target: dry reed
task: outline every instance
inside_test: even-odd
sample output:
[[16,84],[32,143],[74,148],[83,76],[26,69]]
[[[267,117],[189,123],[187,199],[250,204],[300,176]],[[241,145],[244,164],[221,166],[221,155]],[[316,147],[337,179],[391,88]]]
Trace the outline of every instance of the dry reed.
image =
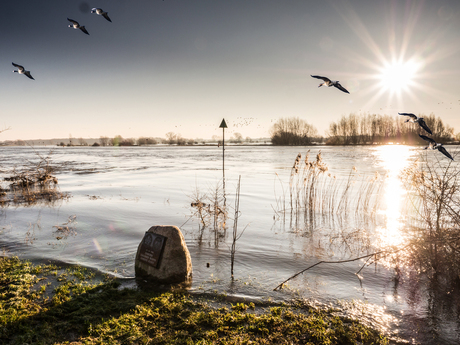
[[306,152],[304,161],[300,152],[296,157],[290,173],[289,184],[289,209],[286,208],[285,192],[283,187],[283,196],[277,198],[275,212],[278,217],[284,220],[287,212],[290,216],[291,226],[297,227],[301,222],[308,223],[314,222],[318,216],[334,218],[340,222],[345,218],[353,214],[359,220],[373,221],[380,202],[380,197],[383,190],[383,180],[378,173],[371,177],[363,177],[360,184],[357,184],[359,175],[354,166],[345,180],[341,180],[328,172],[328,167],[323,160],[321,152],[317,154],[315,160],[309,161],[310,150]]

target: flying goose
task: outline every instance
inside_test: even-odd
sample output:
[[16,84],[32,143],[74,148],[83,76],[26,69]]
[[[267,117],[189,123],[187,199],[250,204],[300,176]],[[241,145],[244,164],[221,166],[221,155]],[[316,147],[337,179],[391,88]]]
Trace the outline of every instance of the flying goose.
[[430,134],[432,134],[432,132],[426,124],[423,118],[422,117],[418,117],[415,115],[411,113],[397,113],[400,115],[405,116],[409,116],[409,117],[405,122],[417,123]]
[[14,62],[11,64],[19,69],[17,70],[12,71],[14,72],[25,75],[29,78],[35,80],[30,73],[30,71],[25,70],[25,68],[23,66],[16,64]]
[[96,13],[97,15],[101,15],[107,20],[110,22],[112,22],[108,15],[108,12],[104,12],[101,8],[93,8],[91,11],[91,13]]
[[423,149],[425,149],[425,150],[429,149],[433,149],[433,150],[437,149],[439,151],[447,157],[452,160],[454,160],[450,154],[447,151],[442,144],[440,144],[436,143],[436,141],[424,135],[418,135],[424,140],[429,142],[429,145]]
[[340,85],[339,81],[331,81],[329,78],[321,76],[313,75],[311,75],[311,77],[325,81],[317,87],[326,86],[330,87],[333,86],[344,92],[349,94],[349,93],[344,87]]
[[72,23],[72,25],[68,25],[68,27],[76,29],[79,29],[86,34],[89,35],[88,31],[86,30],[85,26],[82,26],[76,21],[68,18],[66,19]]

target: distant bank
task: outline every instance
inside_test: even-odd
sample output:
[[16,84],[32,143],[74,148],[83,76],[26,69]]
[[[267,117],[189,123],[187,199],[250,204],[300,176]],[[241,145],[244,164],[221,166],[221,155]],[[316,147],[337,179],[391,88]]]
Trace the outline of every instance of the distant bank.
[[[64,138],[44,139],[22,140],[12,140],[0,141],[0,146],[83,146],[141,146],[164,145],[175,145],[184,146],[193,145],[218,146],[222,145],[221,140],[205,139],[194,139],[186,140],[183,142],[169,142],[163,138],[146,138],[149,140],[135,139],[123,139],[113,143],[111,138],[102,137],[104,138]],[[259,138],[251,139],[247,138],[242,140],[225,140],[225,145],[271,145],[271,138]]]

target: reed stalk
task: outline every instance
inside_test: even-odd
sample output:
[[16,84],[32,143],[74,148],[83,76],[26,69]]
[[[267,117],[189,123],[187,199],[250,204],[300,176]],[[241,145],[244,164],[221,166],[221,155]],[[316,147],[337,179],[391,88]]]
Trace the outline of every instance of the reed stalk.
[[236,250],[236,243],[242,235],[245,229],[239,234],[238,233],[238,221],[240,213],[239,211],[240,195],[241,176],[240,174],[238,181],[238,183],[236,191],[234,215],[233,231],[232,235],[231,256],[231,275],[232,281],[234,278],[234,262]]

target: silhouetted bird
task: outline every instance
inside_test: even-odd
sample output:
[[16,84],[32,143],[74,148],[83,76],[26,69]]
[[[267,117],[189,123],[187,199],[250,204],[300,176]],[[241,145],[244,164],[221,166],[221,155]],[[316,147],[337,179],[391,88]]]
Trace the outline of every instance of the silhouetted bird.
[[452,160],[454,160],[450,154],[447,151],[442,144],[438,144],[435,140],[424,135],[418,135],[424,140],[429,142],[429,145],[423,149],[431,149],[435,150],[436,149],[446,156],[447,157]]
[[26,69],[22,66],[14,63],[14,62],[11,64],[19,69],[17,70],[12,71],[14,72],[25,75],[29,78],[35,80],[32,76],[31,77],[30,71],[24,70]]
[[85,26],[82,26],[76,21],[68,18],[66,19],[72,23],[72,25],[69,25],[70,28],[79,29],[86,34],[89,35],[88,31],[86,30]]
[[417,123],[430,134],[432,134],[432,132],[426,124],[423,118],[422,117],[418,117],[415,115],[411,113],[397,113],[400,115],[405,116],[409,116],[409,120],[408,118],[405,122]]
[[326,86],[330,87],[333,86],[344,92],[349,94],[349,93],[344,87],[340,85],[339,81],[331,81],[329,78],[315,75],[311,75],[311,77],[325,81],[317,87]]
[[91,11],[91,13],[96,13],[97,15],[101,15],[107,20],[110,22],[112,22],[108,15],[108,12],[103,11],[101,8],[93,8]]

